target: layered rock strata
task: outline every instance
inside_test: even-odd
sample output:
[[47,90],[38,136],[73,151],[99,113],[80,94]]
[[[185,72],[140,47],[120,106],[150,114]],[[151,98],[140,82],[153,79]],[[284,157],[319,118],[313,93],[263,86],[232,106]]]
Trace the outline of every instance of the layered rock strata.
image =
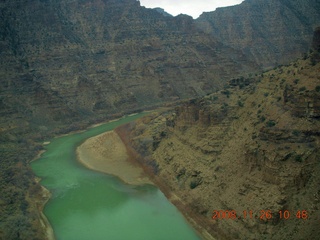
[[253,56],[258,63],[265,67],[272,67],[279,64],[286,64],[295,58],[300,57],[309,50],[307,46],[310,46],[315,28],[319,26],[320,12],[320,3],[316,0],[247,0],[238,5],[225,8],[218,8],[216,11],[203,13],[196,21],[198,26],[206,32],[211,34],[220,41],[227,45],[237,49],[241,49],[245,54]]
[[95,118],[106,114],[137,110],[163,103],[191,97],[201,96],[220,88],[228,78],[259,70],[258,65],[239,51],[226,46],[209,35],[198,30],[190,16],[182,15],[174,18],[164,16],[156,10],[148,9],[140,6],[139,1],[132,0],[114,1],[116,0],[60,1],[14,1],[0,3],[0,47],[1,51],[0,68],[1,105],[2,125],[7,125],[7,121],[23,122],[46,127],[66,121],[79,121],[84,118]]
[[[138,159],[165,193],[187,216],[191,217],[205,228],[204,239],[207,232],[219,239],[316,239],[319,233],[318,224],[319,220],[320,194],[318,173],[320,169],[319,160],[320,155],[319,148],[320,125],[318,113],[320,109],[319,78],[320,64],[313,65],[309,58],[245,80],[232,80],[229,87],[216,94],[209,95],[203,98],[190,101],[162,114],[154,114],[132,124],[117,129],[128,145],[137,150],[131,157]],[[212,220],[216,210],[230,212]],[[291,213],[289,219],[284,218],[284,211]],[[231,211],[237,212],[237,218],[232,217]],[[247,85],[242,83],[251,82]]]

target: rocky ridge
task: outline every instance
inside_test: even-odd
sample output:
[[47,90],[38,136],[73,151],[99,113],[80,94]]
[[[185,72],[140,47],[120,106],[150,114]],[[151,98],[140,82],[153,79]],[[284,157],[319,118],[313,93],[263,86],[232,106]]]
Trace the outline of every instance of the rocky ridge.
[[[141,162],[172,201],[179,207],[181,211],[205,227],[205,231],[220,239],[315,239],[319,233],[318,225],[320,201],[319,176],[319,135],[320,83],[319,79],[320,63],[314,64],[309,58],[248,78],[241,78],[230,81],[228,87],[218,93],[209,95],[203,98],[189,101],[182,105],[161,114],[156,113],[133,124],[117,129],[121,137],[140,154],[131,155]],[[235,210],[242,219],[212,219],[214,210]],[[307,211],[308,220],[298,219],[296,213],[303,210]],[[291,215],[289,220],[283,218],[278,212],[289,210]],[[253,217],[243,217],[243,212],[252,210]],[[267,210],[272,216],[271,220],[264,217],[260,218]],[[124,137],[128,132],[131,128],[130,139]],[[172,197],[173,192],[177,197]]]
[[99,116],[128,111],[132,111],[160,104],[190,97],[202,96],[221,87],[225,81],[231,77],[256,71],[260,68],[241,52],[225,45],[197,29],[191,17],[183,15],[174,18],[164,16],[156,10],[141,7],[139,1],[131,0],[114,1],[116,0],[60,1],[19,1],[1,2],[0,7],[0,47],[1,51],[0,70],[1,103],[2,127],[8,127],[8,121],[14,125],[21,122],[46,128],[65,123],[67,118],[69,123],[83,119],[95,119]]
[[204,13],[196,20],[197,26],[227,45],[237,49],[241,49],[246,55],[252,55],[257,62],[265,67],[272,67],[279,64],[287,64],[293,59],[300,57],[309,50],[308,48],[312,40],[313,33],[315,29],[319,24],[320,12],[320,2],[316,0],[245,0],[240,5],[224,8],[219,8],[212,12],[208,12]]
[[[142,110],[183,99],[202,96],[222,88],[229,79],[236,79],[233,84],[243,81],[241,77],[260,69],[254,58],[241,49],[235,49],[218,40],[218,36],[213,36],[200,30],[191,17],[183,15],[174,18],[140,6],[139,1],[131,0],[96,0],[84,1],[17,0],[0,2],[0,161],[1,166],[0,171],[0,239],[46,239],[41,223],[40,209],[47,198],[27,164],[43,149],[42,143],[52,137],[84,128],[91,124],[122,116],[123,114]],[[219,120],[224,119],[226,111],[209,114],[204,108],[197,117],[182,113],[190,124],[200,122],[205,125],[211,124],[215,117]],[[219,146],[212,146],[200,151],[219,151]],[[154,141],[155,149],[161,140],[161,134],[156,141],[147,138],[146,143]],[[313,27],[312,23],[303,21],[309,30]],[[283,32],[272,32],[284,38]],[[156,168],[155,163],[151,161],[150,168]],[[292,103],[288,101],[287,107],[291,108]],[[314,55],[315,65],[318,58]],[[308,14],[317,18],[317,14]],[[291,95],[289,86],[287,94]],[[299,34],[295,38],[298,42]],[[181,112],[186,111],[180,107]]]

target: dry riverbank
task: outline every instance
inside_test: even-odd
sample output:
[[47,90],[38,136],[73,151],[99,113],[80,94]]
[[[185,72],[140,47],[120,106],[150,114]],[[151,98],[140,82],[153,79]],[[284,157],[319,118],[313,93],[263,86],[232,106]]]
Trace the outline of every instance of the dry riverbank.
[[77,157],[78,161],[80,162],[88,168],[97,171],[102,172],[116,176],[120,178],[124,182],[128,184],[136,185],[147,184],[153,184],[146,175],[141,167],[133,163],[128,161],[128,155],[126,151],[126,147],[118,135],[114,131],[110,131],[88,139],[76,149]]
[[[78,162],[80,162],[88,168],[93,170],[102,172],[119,177],[122,181],[128,184],[138,185],[143,184],[156,184],[173,204],[180,210],[189,222],[197,231],[201,235],[203,239],[214,239],[199,223],[200,222],[190,211],[185,205],[184,201],[180,199],[169,189],[154,175],[150,173],[150,171],[139,163],[135,157],[131,156],[131,152],[119,136],[115,131],[110,131],[88,139],[76,149]],[[152,183],[146,174],[146,172],[153,181]],[[128,149],[130,153],[128,155]]]

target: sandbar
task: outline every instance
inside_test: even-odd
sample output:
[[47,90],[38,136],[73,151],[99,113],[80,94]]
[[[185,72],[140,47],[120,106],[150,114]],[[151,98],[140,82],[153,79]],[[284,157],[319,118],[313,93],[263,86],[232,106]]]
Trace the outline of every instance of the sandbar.
[[113,131],[109,131],[88,139],[83,143],[76,149],[77,157],[78,161],[88,168],[97,171],[116,176],[124,182],[128,184],[134,185],[153,184],[140,166],[128,161],[129,158],[127,152],[126,147],[117,133]]

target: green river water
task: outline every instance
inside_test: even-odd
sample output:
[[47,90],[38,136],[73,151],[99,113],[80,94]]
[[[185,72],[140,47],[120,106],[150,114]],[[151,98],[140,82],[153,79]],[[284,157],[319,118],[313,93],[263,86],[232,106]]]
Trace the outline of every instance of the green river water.
[[76,147],[86,139],[112,129],[120,125],[134,120],[141,117],[144,113],[133,115],[87,130],[87,131],[53,139],[50,144],[46,146],[46,152],[37,160],[32,162],[31,166],[36,175],[42,178],[41,184],[52,193],[52,197],[45,207],[44,212],[52,226],[57,240],[181,240],[189,240],[200,239],[187,223],[181,214],[165,197],[159,189],[151,185],[133,186],[124,184],[115,177],[89,170],[77,162],[75,152]]

